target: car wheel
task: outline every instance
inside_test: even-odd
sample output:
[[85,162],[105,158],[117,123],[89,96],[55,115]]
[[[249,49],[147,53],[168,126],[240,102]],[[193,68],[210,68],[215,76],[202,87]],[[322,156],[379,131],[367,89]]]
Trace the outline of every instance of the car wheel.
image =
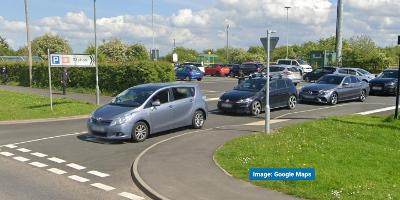
[[328,102],[332,105],[336,105],[338,102],[338,96],[336,92],[332,93],[332,94],[330,98],[330,102]]
[[294,110],[297,104],[297,97],[295,95],[291,95],[289,98],[288,103],[288,108],[293,110],[293,108]]
[[205,121],[205,117],[203,112],[199,110],[198,110],[194,113],[192,121],[192,125],[194,129],[201,129],[203,126]]
[[359,99],[360,102],[364,102],[366,99],[366,91],[365,90],[361,90],[360,96]]
[[143,122],[137,122],[134,127],[133,129],[131,138],[132,142],[142,142],[148,137],[149,133],[149,128],[147,124]]
[[251,113],[253,116],[257,116],[261,113],[261,109],[262,109],[260,101],[256,101],[258,100],[254,101],[251,105]]
[[305,77],[304,81],[305,79],[305,82],[311,82],[309,77]]
[[201,81],[202,79],[203,78],[198,78],[197,81]]

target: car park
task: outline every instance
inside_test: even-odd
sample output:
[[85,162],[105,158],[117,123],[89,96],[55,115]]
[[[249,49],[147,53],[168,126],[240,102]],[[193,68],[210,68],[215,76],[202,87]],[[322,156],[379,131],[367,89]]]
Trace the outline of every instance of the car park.
[[239,75],[240,65],[238,64],[227,64],[228,68],[229,66],[230,71],[229,76],[231,77],[235,77]]
[[329,104],[334,105],[341,101],[353,100],[357,99],[362,102],[365,101],[369,93],[369,88],[368,83],[362,81],[355,76],[349,75],[332,74],[330,75],[326,75],[321,78],[315,83],[307,85],[302,88],[299,93],[299,100],[303,102],[308,102],[325,103]]
[[151,134],[190,125],[194,128],[199,129],[203,126],[207,117],[207,104],[202,92],[198,86],[194,84],[161,83],[159,84],[146,84],[133,87],[126,90],[113,99],[110,103],[99,108],[92,113],[87,123],[89,133],[95,137],[107,139],[130,139],[135,142],[142,142]]
[[339,68],[331,67],[325,67],[323,68],[319,68],[315,69],[311,72],[304,75],[303,78],[306,82],[310,82],[315,81],[322,77],[323,76],[328,74],[332,74],[337,73],[338,69]]
[[[218,104],[218,108],[221,112],[234,113],[250,114],[256,116],[265,110],[266,100],[266,94],[265,87],[267,78],[263,77],[264,78],[259,78],[249,79],[244,81],[238,85],[232,90],[225,92],[219,99]],[[270,81],[270,107],[273,108],[287,107],[290,109],[295,109],[297,102],[297,91],[294,85],[290,79],[278,79]]]
[[230,74],[230,70],[228,66],[226,66],[219,64],[213,64],[205,68],[205,71],[204,75],[219,76],[228,76]]
[[[299,70],[295,67],[290,65],[272,65],[274,66],[270,66],[270,78],[273,79],[282,78],[286,78],[291,79],[294,84],[296,85],[301,82],[302,78],[302,77]],[[266,68],[263,68],[261,72],[257,72],[250,75],[249,78],[264,77],[266,77]]]
[[341,74],[347,74],[357,76],[359,79],[368,83],[368,82],[376,77],[375,75],[363,69],[359,68],[339,68],[336,73]]
[[297,59],[278,59],[277,62],[278,65],[290,65],[295,67],[299,69],[301,74],[305,74],[311,72],[313,70],[311,66],[307,64],[307,62],[303,60]]
[[239,71],[241,70],[245,76],[247,76],[253,73],[258,72],[264,67],[263,64],[259,63],[249,62],[245,63],[244,63],[240,65]]
[[186,80],[190,81],[194,79],[200,81],[203,79],[204,74],[198,67],[191,65],[182,65],[176,69],[176,78],[180,80]]
[[395,95],[397,90],[397,83],[399,70],[393,69],[386,69],[377,77],[369,82],[370,86],[370,93],[373,94],[384,94]]

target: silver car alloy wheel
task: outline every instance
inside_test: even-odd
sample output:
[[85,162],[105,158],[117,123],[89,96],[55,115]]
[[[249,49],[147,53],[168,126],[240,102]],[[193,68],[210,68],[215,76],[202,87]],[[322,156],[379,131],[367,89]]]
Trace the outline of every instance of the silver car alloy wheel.
[[139,124],[140,125],[136,126],[135,131],[136,138],[139,140],[141,140],[145,139],[145,138],[147,134],[147,127],[145,125]]
[[195,118],[195,125],[198,127],[202,127],[204,123],[204,117],[202,113],[201,112],[197,112],[199,113],[196,113]]
[[290,96],[289,101],[289,107],[290,109],[294,109],[296,106],[297,100],[296,96]]
[[362,101],[362,102],[366,100],[366,94],[365,90],[362,90],[361,93],[360,97],[360,101]]
[[336,93],[333,93],[331,97],[331,104],[333,105],[337,104],[338,98]]
[[255,115],[259,115],[261,112],[261,105],[259,101],[255,101],[254,103],[253,101],[252,108],[252,113]]

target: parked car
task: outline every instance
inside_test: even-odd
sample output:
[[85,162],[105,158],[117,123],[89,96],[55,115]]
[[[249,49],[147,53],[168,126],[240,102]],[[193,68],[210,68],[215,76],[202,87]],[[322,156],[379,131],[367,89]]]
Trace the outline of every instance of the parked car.
[[[222,112],[231,112],[249,114],[256,116],[265,110],[266,101],[265,96],[265,87],[267,78],[255,78],[253,79],[249,79],[244,81],[232,90],[226,92],[219,98],[218,105],[218,109]],[[294,85],[290,79],[279,79],[275,80],[270,80],[270,108],[288,107],[290,109],[295,109],[297,102],[297,91]]]
[[315,83],[307,85],[302,88],[299,93],[299,97],[300,101],[307,102],[327,103],[333,105],[334,105],[341,101],[353,100],[357,99],[362,102],[365,101],[369,93],[369,87],[367,82],[359,80],[356,76],[348,75],[333,74],[329,75],[326,75],[321,78]]
[[205,72],[205,68],[201,63],[191,62],[186,62],[182,64],[185,65],[192,65],[198,67],[204,74]]
[[193,128],[198,129],[202,128],[207,118],[207,104],[202,92],[198,86],[194,84],[161,83],[159,84],[148,84],[136,86],[128,89],[117,96],[109,103],[99,108],[93,112],[87,122],[88,132],[95,137],[106,139],[130,139],[135,142],[142,142],[151,134],[177,128],[191,125]]
[[[302,77],[299,70],[296,67],[288,65],[272,65],[274,66],[270,66],[270,75],[271,79],[286,78],[291,79],[294,84],[295,85],[296,85],[301,82],[302,78]],[[249,78],[264,77],[266,77],[266,68],[263,68],[261,72],[254,73],[249,76]]]
[[242,70],[243,74],[246,76],[250,75],[252,73],[258,72],[263,68],[263,64],[259,63],[254,63],[250,62],[248,63],[244,63],[240,65],[240,69],[238,70]]
[[239,75],[239,73],[240,65],[238,64],[227,64],[228,68],[229,66],[230,72],[229,76],[231,77],[235,77]]
[[339,68],[331,67],[326,67],[322,68],[318,68],[309,73],[305,74],[303,77],[306,82],[310,82],[315,81],[322,77],[323,76],[328,74],[332,74],[337,73],[338,69]]
[[300,71],[302,75],[311,72],[313,70],[311,66],[307,64],[307,62],[303,60],[297,59],[278,59],[277,62],[278,65],[289,65],[297,67]]
[[336,73],[341,74],[347,74],[357,76],[359,79],[368,83],[371,80],[375,78],[375,75],[374,75],[367,71],[363,69],[359,68],[339,68]]
[[176,78],[180,80],[186,80],[190,81],[193,79],[200,81],[201,81],[204,75],[204,74],[198,67],[191,65],[182,65],[182,66],[177,68],[176,71]]
[[395,95],[397,90],[397,83],[399,70],[395,69],[386,69],[376,78],[372,80],[369,82],[370,86],[370,93],[373,94],[386,94]]
[[218,76],[228,76],[230,72],[230,71],[229,67],[219,64],[213,64],[205,68],[205,75]]

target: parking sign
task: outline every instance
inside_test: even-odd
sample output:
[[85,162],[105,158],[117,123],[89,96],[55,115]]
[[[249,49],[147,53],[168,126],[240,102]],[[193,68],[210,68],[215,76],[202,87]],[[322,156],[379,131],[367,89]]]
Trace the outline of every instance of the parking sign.
[[58,55],[51,55],[51,65],[61,65],[60,58],[60,56]]

